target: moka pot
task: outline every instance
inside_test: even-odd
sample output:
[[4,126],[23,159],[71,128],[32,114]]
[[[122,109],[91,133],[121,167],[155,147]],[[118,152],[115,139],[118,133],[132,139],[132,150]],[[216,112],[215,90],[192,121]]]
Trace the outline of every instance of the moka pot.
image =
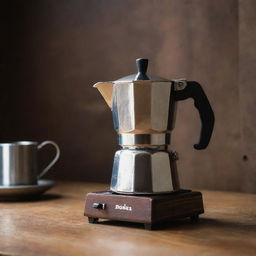
[[177,154],[167,149],[171,142],[171,133],[174,128],[177,102],[189,98],[193,98],[195,107],[198,109],[202,125],[199,142],[193,146],[198,150],[204,149],[208,146],[214,126],[214,114],[206,95],[199,83],[192,81],[188,81],[184,79],[170,80],[158,77],[153,77],[146,74],[148,63],[148,59],[137,59],[136,62],[138,73],[110,82],[99,82],[94,85],[100,92],[111,109],[113,114],[114,126],[118,134],[119,145],[123,148],[115,153],[110,190],[114,192],[125,194],[149,194],[168,193],[180,189],[176,166]]

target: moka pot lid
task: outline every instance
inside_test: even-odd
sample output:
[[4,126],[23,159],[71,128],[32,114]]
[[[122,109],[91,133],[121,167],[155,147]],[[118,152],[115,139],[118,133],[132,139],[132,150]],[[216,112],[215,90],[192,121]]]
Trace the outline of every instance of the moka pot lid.
[[114,81],[111,82],[116,83],[120,83],[125,82],[125,83],[137,81],[143,81],[148,80],[154,82],[167,82],[171,80],[167,79],[161,77],[153,76],[146,74],[148,65],[148,59],[138,58],[137,60],[136,58],[136,64],[137,70],[138,72],[136,74],[132,74],[118,79]]

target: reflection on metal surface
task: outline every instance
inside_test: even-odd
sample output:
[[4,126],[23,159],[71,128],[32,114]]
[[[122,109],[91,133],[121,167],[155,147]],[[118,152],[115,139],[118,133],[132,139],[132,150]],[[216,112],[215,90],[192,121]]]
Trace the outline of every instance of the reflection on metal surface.
[[152,182],[154,192],[158,192],[169,191],[173,190],[173,187],[171,173],[169,158],[169,154],[161,151],[156,154],[152,154],[151,161],[151,165],[152,165],[151,169],[152,175],[152,180],[155,182]]
[[113,107],[112,111],[114,112],[113,114],[116,118],[116,123],[115,121],[116,127],[114,127],[118,130],[123,130],[128,132],[134,130],[135,128],[135,115],[134,92],[134,88],[132,83],[126,83],[128,84],[118,85],[114,85],[113,91],[114,95],[113,100]]
[[98,89],[101,94],[106,102],[111,109],[112,107],[112,103],[113,87],[113,83],[111,82],[99,82],[95,84],[94,87]]
[[133,151],[130,152],[129,150],[125,150],[121,151],[116,151],[116,155],[114,160],[115,162],[113,170],[113,175],[116,179],[112,183],[116,185],[114,187],[121,191],[133,191],[134,189],[134,183],[130,181],[134,179],[134,172],[130,171],[135,168],[134,167],[135,161],[134,162],[135,155]]
[[18,185],[37,184],[37,142],[30,142],[24,143],[14,142],[12,143],[1,143],[0,146],[0,185],[5,186],[14,185]]
[[111,185],[111,190],[116,192],[123,193],[141,194],[164,193],[168,193],[174,190],[173,177],[171,167],[171,162],[173,161],[170,156],[170,152],[166,151],[162,151],[146,149],[138,149],[134,150],[130,149],[123,149],[116,152],[114,162]]
[[174,87],[175,91],[179,91],[185,89],[187,85],[187,82],[185,78],[180,78],[182,79],[177,79],[173,80],[174,84]]
[[171,88],[171,83],[157,82],[151,84],[151,98],[150,103],[151,101],[151,106],[150,121],[152,129],[158,131],[163,131],[168,130],[168,121],[169,107]]
[[119,145],[126,146],[153,146],[166,145],[170,144],[170,135],[169,133],[163,134],[165,133],[159,134],[138,134],[124,133],[118,135],[118,139]]
[[14,185],[4,186],[0,186],[0,200],[8,201],[9,200],[20,200],[27,199],[30,197],[34,197],[39,195],[43,193],[47,190],[51,188],[55,183],[54,181],[48,180],[39,180],[37,185],[18,185],[12,186]]
[[171,127],[173,116],[169,116],[173,113],[169,111],[170,105],[171,90],[172,82],[161,82],[141,81],[130,83],[115,84],[113,88],[113,99],[112,106],[115,128],[119,133],[145,133],[146,130],[149,133],[163,132],[164,133],[171,129]]

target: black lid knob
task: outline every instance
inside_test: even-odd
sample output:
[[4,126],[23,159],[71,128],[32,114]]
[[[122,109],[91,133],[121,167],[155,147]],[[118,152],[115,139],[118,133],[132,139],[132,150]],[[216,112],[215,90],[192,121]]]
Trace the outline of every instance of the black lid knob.
[[136,59],[136,64],[138,73],[137,74],[135,78],[135,80],[149,80],[148,76],[146,75],[148,64],[148,59],[147,59],[140,58]]

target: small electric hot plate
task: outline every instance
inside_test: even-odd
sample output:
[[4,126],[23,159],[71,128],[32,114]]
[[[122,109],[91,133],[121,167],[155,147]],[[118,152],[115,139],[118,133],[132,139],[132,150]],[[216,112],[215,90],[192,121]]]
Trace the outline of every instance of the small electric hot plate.
[[130,195],[118,194],[110,191],[92,192],[86,195],[84,215],[88,217],[89,223],[99,223],[99,219],[104,219],[133,222],[143,223],[145,229],[150,230],[154,229],[162,223],[176,219],[183,218],[190,218],[193,222],[198,220],[199,214],[205,213],[204,212],[202,196],[201,192],[186,190],[179,190],[169,194],[151,195]]

